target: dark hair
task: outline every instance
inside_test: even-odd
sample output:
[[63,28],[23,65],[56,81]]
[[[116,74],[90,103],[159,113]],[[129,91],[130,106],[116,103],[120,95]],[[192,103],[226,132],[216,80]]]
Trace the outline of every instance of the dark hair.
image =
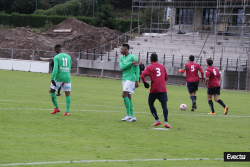
[[192,55],[190,55],[189,58],[190,61],[194,61],[194,56]]
[[151,62],[155,62],[158,61],[158,55],[156,53],[152,53],[151,56]]
[[208,59],[206,59],[208,65],[211,66],[213,64],[213,60],[210,58]]
[[128,51],[130,48],[131,47],[127,44],[122,44],[122,46],[127,47]]
[[58,44],[56,45],[55,46],[55,50],[57,48],[61,48],[61,46],[62,45]]

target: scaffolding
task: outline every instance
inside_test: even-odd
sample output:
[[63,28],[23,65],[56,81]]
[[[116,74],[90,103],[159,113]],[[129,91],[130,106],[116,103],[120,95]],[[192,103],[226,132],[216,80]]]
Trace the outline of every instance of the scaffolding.
[[[209,33],[213,41],[213,59],[219,57],[222,59],[226,53],[234,49],[237,56],[238,54],[238,89],[240,89],[240,85],[242,78],[245,78],[245,84],[244,84],[246,91],[248,88],[249,57],[250,45],[250,0],[183,0],[167,0],[163,1],[151,0],[133,0],[132,5],[132,9],[131,20],[136,19],[138,20],[138,27],[141,23],[141,15],[147,11],[149,16],[151,17],[149,22],[145,22],[143,27],[138,28],[138,35],[145,33],[150,33],[150,42],[151,40],[151,33],[163,33],[167,32],[171,36],[170,41],[172,43],[174,34],[178,34],[178,39],[183,34],[188,33],[192,35],[192,43],[199,39],[208,39]],[[158,21],[157,19],[152,19],[155,10],[164,10],[163,14],[158,11]],[[172,12],[167,16],[166,14],[169,9]],[[165,21],[168,17],[170,21]],[[204,47],[206,44],[206,40],[204,42]],[[202,47],[199,57],[202,53]],[[165,19],[160,20],[161,17]],[[197,36],[198,33],[199,38]]]

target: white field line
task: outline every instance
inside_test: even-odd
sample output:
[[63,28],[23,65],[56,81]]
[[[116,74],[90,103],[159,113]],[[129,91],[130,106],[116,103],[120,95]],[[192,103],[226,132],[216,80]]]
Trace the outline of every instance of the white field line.
[[17,166],[21,165],[25,166],[30,165],[35,165],[58,164],[75,163],[83,163],[100,162],[128,162],[135,161],[133,162],[140,161],[194,161],[209,160],[211,161],[218,160],[222,161],[224,159],[222,158],[184,158],[182,159],[141,159],[123,160],[90,160],[72,161],[64,161],[46,162],[40,162],[22,163],[18,163],[4,164],[0,164],[0,166]]
[[[209,116],[211,117],[222,116],[226,118],[228,117],[241,118],[249,118],[250,116],[245,116],[229,115],[209,115],[204,113],[192,114],[186,113],[188,114],[177,114],[178,111],[168,111],[170,112],[169,115],[172,115],[171,113],[171,112],[175,112],[175,113],[173,115],[181,115],[185,116],[185,115],[202,116]],[[0,110],[27,110],[40,111],[38,110],[43,111],[48,110],[52,111],[54,109],[41,109],[25,108],[0,108]],[[72,111],[81,111],[86,112],[84,111],[99,112],[118,112],[125,113],[125,109],[124,111],[113,111],[97,110],[69,110]],[[150,111],[146,112],[135,112],[133,113],[146,114],[150,114]],[[162,112],[158,112],[159,114],[163,114]],[[60,110],[63,111],[65,110]]]

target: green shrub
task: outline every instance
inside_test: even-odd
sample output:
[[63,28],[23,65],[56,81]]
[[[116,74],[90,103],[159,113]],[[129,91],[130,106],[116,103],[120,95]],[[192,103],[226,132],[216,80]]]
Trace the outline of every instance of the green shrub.
[[40,10],[39,13],[39,14],[50,15],[70,16],[68,15],[76,16],[81,16],[85,14],[85,10],[83,6],[82,8],[82,4],[79,1],[75,0],[72,0],[68,1],[62,4],[56,5],[52,8],[47,10],[42,10],[44,11]]
[[41,32],[45,32],[49,30],[53,25],[51,21],[51,20],[46,19],[45,22],[45,23],[44,27],[41,28]]
[[12,16],[8,14],[0,14],[0,24],[5,25],[11,25],[12,23]]

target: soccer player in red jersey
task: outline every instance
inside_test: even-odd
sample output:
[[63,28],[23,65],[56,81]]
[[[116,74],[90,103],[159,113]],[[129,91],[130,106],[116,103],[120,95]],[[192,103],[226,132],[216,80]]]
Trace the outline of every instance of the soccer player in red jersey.
[[[197,96],[196,95],[196,91],[198,90],[199,80],[201,84],[202,83],[204,82],[204,73],[200,65],[195,63],[194,62],[194,57],[195,56],[191,55],[189,57],[189,63],[188,63],[184,65],[184,69],[179,69],[179,70],[180,73],[184,73],[186,70],[186,78],[187,86],[190,96],[190,98],[192,102],[192,107],[191,111],[193,111],[197,108],[196,103]],[[199,78],[198,71],[200,71],[202,77],[201,81]]]
[[214,100],[220,104],[224,109],[224,115],[227,115],[228,111],[228,106],[225,105],[222,100],[218,99],[220,94],[220,85],[219,81],[221,78],[221,76],[218,69],[217,68],[212,66],[213,62],[213,60],[211,59],[207,59],[207,67],[208,67],[205,71],[206,78],[205,81],[205,85],[208,85],[207,95],[208,99],[208,102],[210,107],[212,111],[213,112],[211,112],[207,114],[212,114],[214,115],[215,113],[212,100],[212,96],[214,95]]
[[152,126],[156,126],[161,125],[161,123],[157,114],[157,112],[154,106],[154,103],[157,98],[161,103],[163,111],[165,122],[164,126],[167,128],[171,128],[171,127],[168,123],[168,115],[167,102],[168,100],[167,95],[166,82],[168,78],[166,70],[164,66],[158,63],[157,64],[158,58],[157,54],[153,53],[152,55],[151,53],[151,65],[147,66],[140,77],[144,84],[145,88],[149,88],[149,84],[145,81],[145,77],[148,76],[150,76],[151,82],[151,87],[148,99],[148,102],[151,112],[155,119],[156,120],[154,124],[152,124]]

